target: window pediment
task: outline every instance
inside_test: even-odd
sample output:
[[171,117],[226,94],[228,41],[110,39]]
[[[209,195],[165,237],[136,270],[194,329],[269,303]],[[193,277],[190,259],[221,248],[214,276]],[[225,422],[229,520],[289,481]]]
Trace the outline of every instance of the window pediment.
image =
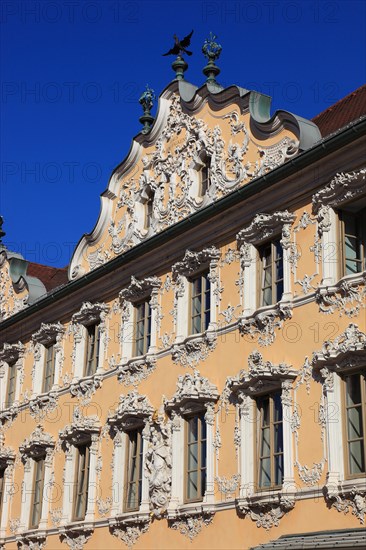
[[283,382],[287,380],[292,380],[296,378],[297,372],[285,363],[273,364],[269,361],[264,361],[262,355],[256,350],[248,356],[248,371],[241,370],[238,376],[228,378],[228,387],[235,393],[241,392],[245,394],[257,395],[263,392],[267,392],[281,387]]
[[321,351],[313,353],[312,364],[315,369],[320,370],[325,367],[331,370],[349,370],[366,364],[366,334],[359,330],[357,324],[351,323],[341,334],[332,341],[327,341],[324,343]]
[[90,325],[96,322],[103,321],[105,317],[109,310],[109,308],[106,304],[102,303],[96,303],[84,302],[80,310],[72,316],[72,322],[82,324],[86,326]]
[[248,244],[258,245],[278,234],[282,235],[281,243],[284,249],[290,245],[290,225],[294,222],[296,215],[286,210],[284,211],[277,211],[272,214],[260,213],[256,215],[250,225],[240,231],[236,237],[239,249]]
[[124,430],[132,429],[139,426],[143,425],[147,419],[151,419],[154,412],[154,409],[146,396],[140,394],[135,390],[125,395],[120,396],[119,403],[115,414],[109,416],[107,422],[112,427],[120,427]]
[[16,362],[19,358],[23,356],[24,352],[24,346],[20,341],[16,344],[12,344],[4,343],[3,347],[0,351],[0,361],[8,363],[12,363]]
[[197,273],[203,269],[209,266],[212,261],[218,261],[220,257],[220,250],[214,246],[203,249],[201,252],[196,252],[188,250],[185,253],[183,260],[178,262],[174,264],[172,268],[173,278],[175,280],[181,275],[188,277],[193,275]]
[[319,215],[321,214],[321,210],[324,205],[334,208],[344,203],[354,199],[366,193],[365,183],[366,177],[366,167],[359,170],[347,173],[337,173],[329,184],[313,195],[312,201],[313,205],[313,212]]
[[35,458],[45,454],[53,450],[55,446],[55,442],[52,436],[44,431],[44,428],[40,425],[38,425],[28,438],[25,439],[19,448],[21,454],[25,458]]
[[196,410],[209,403],[217,402],[219,394],[216,386],[210,382],[207,378],[201,377],[199,371],[195,370],[193,374],[188,373],[178,377],[177,390],[171,400],[165,402],[165,407],[167,411],[172,410],[179,409],[185,414],[194,409]]
[[37,332],[33,334],[32,339],[34,343],[40,343],[44,345],[57,341],[58,336],[64,334],[64,328],[61,323],[52,324],[48,324],[42,323],[40,328]]
[[138,279],[133,276],[132,275],[130,285],[126,288],[120,291],[119,296],[121,302],[129,301],[133,303],[143,299],[157,292],[161,285],[161,282],[159,278],[155,276],[151,277],[147,277],[141,280]]
[[101,427],[100,426],[99,419],[96,415],[90,416],[84,416],[79,407],[75,407],[73,415],[73,420],[71,424],[67,425],[64,429],[59,431],[59,437],[63,442],[67,442],[73,445],[78,445],[93,438],[93,436],[99,435]]

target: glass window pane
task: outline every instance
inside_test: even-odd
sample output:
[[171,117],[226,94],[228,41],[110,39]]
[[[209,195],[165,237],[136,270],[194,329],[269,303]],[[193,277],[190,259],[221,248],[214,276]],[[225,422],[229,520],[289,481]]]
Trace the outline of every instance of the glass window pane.
[[265,398],[258,403],[260,403],[260,407],[262,418],[262,426],[269,426],[270,420],[269,398]]
[[283,281],[279,281],[276,285],[276,296],[275,301],[278,302],[282,297],[284,289]]
[[283,454],[281,454],[275,456],[275,463],[274,468],[275,466],[275,473],[274,471],[275,477],[275,485],[281,485],[283,481]]
[[346,377],[347,397],[347,406],[357,405],[361,403],[361,392],[360,375],[358,374]]
[[188,433],[188,442],[193,442],[197,441],[198,437],[198,416],[197,418],[196,416],[189,419],[188,428],[189,426]]
[[194,443],[189,445],[188,450],[188,470],[193,470],[197,469],[198,465],[198,443]]
[[354,237],[347,235],[345,237],[345,255],[347,259],[353,260],[358,258],[358,246],[357,239]]
[[270,459],[269,457],[260,460],[260,466],[259,485],[262,487],[268,487],[271,485],[270,464]]
[[280,423],[274,425],[274,453],[282,452],[283,450],[283,427],[282,423]]
[[361,438],[363,437],[362,414],[362,408],[361,406],[355,407],[348,409],[347,414],[348,423],[347,421],[348,439],[351,440]]
[[365,472],[365,465],[363,445],[363,441],[357,441],[349,443],[349,450],[350,472],[352,474],[359,474]]
[[270,428],[263,428],[262,433],[261,449],[260,453],[262,457],[265,457],[270,456]]
[[272,303],[272,288],[270,287],[268,288],[267,288],[263,291],[262,304],[264,306],[271,305]]
[[274,421],[277,422],[282,421],[282,406],[281,397],[280,393],[277,393],[273,395],[274,413]]
[[192,499],[197,498],[198,494],[198,473],[197,471],[193,471],[188,474],[188,482],[187,493],[188,499]]
[[202,303],[201,302],[201,296],[197,296],[192,299],[192,316],[199,315],[201,314]]

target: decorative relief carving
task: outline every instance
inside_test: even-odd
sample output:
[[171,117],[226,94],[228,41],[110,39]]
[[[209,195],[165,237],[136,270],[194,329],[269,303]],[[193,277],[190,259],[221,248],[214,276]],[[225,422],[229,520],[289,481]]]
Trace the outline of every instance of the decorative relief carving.
[[139,280],[132,275],[130,284],[127,288],[120,290],[119,297],[121,302],[122,308],[125,301],[130,302],[135,302],[140,300],[151,295],[152,299],[151,307],[157,306],[157,292],[161,286],[161,280],[157,277],[146,277],[145,279]]
[[123,364],[118,367],[118,378],[119,382],[124,384],[126,387],[131,385],[136,386],[144,380],[155,370],[156,366],[156,357],[153,355],[147,355],[142,359],[138,359],[130,360],[125,364]]
[[195,537],[199,534],[204,526],[206,527],[212,523],[213,517],[213,513],[208,512],[204,512],[199,514],[182,514],[179,519],[169,520],[169,525],[172,529],[177,530],[183,535],[189,538],[192,542]]
[[295,464],[298,470],[299,476],[303,483],[308,486],[312,486],[317,485],[322,476],[324,470],[325,460],[326,459],[322,459],[322,461],[318,463],[313,463],[313,465],[310,469],[307,465],[301,465],[297,460]]
[[[77,323],[84,325],[88,325],[99,321],[104,322],[106,316],[109,310],[109,308],[106,304],[102,303],[96,303],[84,302],[80,310],[72,316],[72,323],[76,324]],[[81,339],[81,333],[79,334],[74,334],[76,340],[79,336]]]
[[182,261],[175,263],[172,268],[173,280],[176,280],[179,275],[182,275],[186,277],[190,277],[213,263],[216,267],[218,261],[220,258],[220,250],[213,245],[198,252],[187,250]]
[[79,406],[76,406],[73,413],[73,419],[71,424],[66,425],[64,429],[59,431],[59,438],[64,444],[66,451],[68,450],[70,444],[73,445],[77,445],[87,439],[92,438],[92,442],[100,434],[100,428],[99,419],[96,415],[90,416],[84,416]]
[[215,349],[217,342],[217,336],[215,332],[207,331],[199,337],[190,337],[183,342],[172,346],[172,358],[174,363],[179,364],[184,367],[189,367],[194,368],[200,361],[204,361],[208,357],[209,353]]
[[61,542],[65,542],[71,550],[83,550],[84,546],[88,541],[92,535],[93,531],[93,528],[81,525],[78,528],[74,527],[71,529],[63,528],[61,529],[60,538]]
[[137,390],[133,390],[126,395],[121,395],[117,409],[114,413],[109,415],[107,420],[108,424],[114,428],[114,431],[120,427],[124,430],[132,427],[137,424],[141,423],[148,419],[151,419],[154,409],[146,396],[138,393]]
[[163,412],[162,411],[157,420],[151,424],[149,438],[145,467],[149,483],[149,499],[151,512],[153,516],[160,519],[165,513],[170,499],[171,491],[172,460],[171,437],[171,431],[169,422],[167,426],[164,422]]
[[274,307],[257,313],[252,317],[244,318],[242,317],[239,321],[239,330],[242,335],[249,335],[253,340],[257,339],[258,344],[262,346],[268,346],[274,342],[276,335],[276,329],[281,330],[285,321],[292,318],[292,307],[288,304],[282,304],[279,302]]
[[366,492],[358,490],[355,486],[350,489],[351,490],[338,492],[338,491],[333,492],[328,490],[326,494],[326,499],[330,507],[334,508],[339,512],[346,514],[348,514],[350,510],[352,513],[360,522],[363,525],[365,521],[366,507]]
[[[277,211],[272,214],[262,213],[257,214],[250,225],[239,232],[236,237],[240,254],[242,257],[242,247],[249,243],[256,245],[279,234],[281,235],[281,246],[286,249],[290,247],[290,229],[292,224],[295,219],[295,215],[286,210],[284,211]],[[245,257],[245,251],[244,249],[243,254]]]
[[327,314],[332,314],[338,310],[341,318],[343,314],[350,318],[358,316],[361,310],[366,307],[366,273],[364,272],[363,274],[351,279],[342,279],[335,285],[331,287],[322,287],[317,290],[316,295],[316,300],[319,305],[320,312]]
[[29,401],[29,405],[30,415],[38,422],[45,418],[57,408],[58,404],[58,394],[55,392],[51,392],[46,395],[40,395]]
[[240,503],[238,506],[239,511],[244,515],[248,515],[256,523],[257,527],[261,527],[268,530],[273,527],[278,527],[280,519],[287,513],[293,509],[295,505],[295,500],[291,497],[277,495],[271,502],[259,502],[250,497],[246,499],[240,499]]
[[188,374],[178,376],[177,389],[171,400],[166,400],[165,407],[168,411],[176,409],[181,410],[188,402],[198,402],[203,404],[217,401],[219,397],[218,391],[215,385],[210,382],[207,378],[200,376],[199,371],[195,370],[193,374],[187,373]]
[[326,230],[329,226],[327,219],[326,207],[330,207],[334,208],[347,201],[357,198],[365,193],[366,167],[359,170],[347,173],[337,173],[329,184],[313,195],[312,201],[313,203],[313,210],[321,219],[322,231]]
[[99,514],[101,517],[105,517],[109,514],[113,501],[112,502],[112,497],[108,497],[104,499],[98,497],[97,500],[96,499]]
[[61,522],[62,516],[62,508],[55,508],[50,511],[51,520],[52,524],[54,527],[58,527]]
[[[325,365],[329,368],[324,370],[322,374],[323,379],[327,380],[328,374],[326,371],[331,367],[336,370],[340,370],[344,368],[349,368],[358,365],[364,365],[366,350],[366,334],[360,331],[355,323],[351,323],[344,331],[332,341],[325,341],[321,351],[313,353],[312,366],[319,369]],[[328,380],[327,384],[331,384],[330,380]]]
[[65,329],[60,322],[53,324],[49,324],[41,323],[40,329],[32,335],[32,341],[35,343],[40,343],[44,345],[58,341],[61,339]]
[[150,521],[148,517],[137,517],[130,519],[123,521],[124,520],[110,522],[110,529],[111,533],[119,539],[126,545],[130,548],[135,544],[141,535],[145,533],[149,529]]
[[82,379],[70,385],[70,392],[72,396],[79,398],[80,404],[84,406],[88,404],[91,400],[93,396],[96,392],[102,385],[103,377],[99,375],[94,375],[91,377]]
[[215,479],[218,485],[218,488],[221,493],[225,495],[229,495],[234,494],[237,490],[240,484],[240,474],[235,474],[229,478],[217,476]]
[[20,453],[24,461],[30,458],[35,458],[41,455],[47,455],[47,459],[49,462],[52,460],[53,454],[55,447],[55,442],[52,436],[44,431],[44,426],[38,425],[35,430],[31,433],[29,437],[25,439],[19,447]]

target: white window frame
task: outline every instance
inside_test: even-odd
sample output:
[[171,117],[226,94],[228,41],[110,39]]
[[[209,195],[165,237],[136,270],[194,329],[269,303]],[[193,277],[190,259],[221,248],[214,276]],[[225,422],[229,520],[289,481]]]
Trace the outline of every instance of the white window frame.
[[22,375],[24,367],[23,363],[25,348],[20,342],[16,344],[11,344],[5,343],[0,352],[0,362],[1,366],[0,373],[0,399],[1,409],[5,411],[5,404],[7,400],[7,395],[10,365],[17,369],[15,395],[14,401],[10,409],[11,410],[19,405],[19,401],[22,379]]
[[[335,285],[339,279],[342,256],[339,246],[339,217],[337,211],[342,209],[343,206],[360,198],[365,196],[366,192],[366,167],[352,172],[344,173],[337,173],[327,185],[312,196],[313,212],[317,217],[318,229],[318,237],[321,241],[322,267],[322,276],[321,287],[331,287]],[[354,275],[347,275],[341,278],[341,280],[359,280],[361,273]]]
[[190,278],[208,270],[208,276],[210,280],[210,322],[208,328],[205,332],[216,331],[218,320],[218,307],[220,283],[218,272],[218,263],[221,255],[220,250],[213,245],[198,252],[187,250],[186,251],[183,259],[173,265],[172,270],[173,280],[176,286],[176,335],[175,344],[183,343],[187,338],[199,338],[202,334],[190,335],[190,320],[189,316],[190,312],[191,288]]
[[158,298],[161,281],[158,277],[147,277],[140,280],[132,276],[130,285],[120,291],[119,296],[122,312],[121,335],[121,351],[122,363],[125,363],[134,357],[135,333],[135,304],[150,298],[151,318],[151,323],[150,346],[145,355],[139,357],[144,357],[155,354],[158,350],[157,343],[158,312],[159,308]]
[[49,345],[54,345],[54,381],[50,392],[57,391],[60,387],[60,381],[63,356],[62,342],[64,333],[64,328],[60,323],[52,324],[46,324],[42,323],[40,329],[32,335],[32,341],[34,348],[33,382],[32,395],[33,399],[42,393],[43,382],[44,380],[46,364],[46,350]]
[[[72,383],[77,383],[80,379],[89,378],[91,379],[97,375],[99,375],[104,371],[103,366],[106,350],[106,334],[107,330],[106,323],[106,317],[110,307],[103,303],[96,303],[84,302],[80,310],[72,316],[72,323],[74,326],[74,351],[75,363]],[[94,324],[98,324],[99,336],[99,351],[98,364],[95,373],[87,378],[84,374],[86,361],[88,328],[87,327]]]
[[[177,390],[171,400],[165,402],[165,408],[172,421],[172,477],[171,498],[167,509],[168,519],[174,519],[187,513],[211,511],[215,500],[214,486],[215,482],[215,456],[214,452],[215,418],[215,404],[219,397],[217,387],[206,378],[200,376],[199,372],[195,370],[194,374],[188,374],[178,377]],[[202,501],[185,503],[185,486],[186,482],[185,451],[186,442],[185,437],[185,418],[191,414],[205,412],[207,445],[206,473],[206,490]]]
[[[238,503],[239,509],[245,513],[249,513],[254,521],[259,508],[274,507],[274,514],[280,519],[284,513],[293,507],[295,501],[296,487],[294,479],[294,447],[293,434],[291,428],[291,420],[293,412],[293,382],[297,375],[297,371],[283,363],[275,365],[268,361],[264,361],[261,354],[256,350],[248,356],[248,371],[241,371],[239,375],[228,379],[227,386],[235,397],[238,411],[240,442],[238,459],[241,482]],[[257,457],[256,440],[256,434],[258,418],[257,398],[281,390],[281,395],[283,426],[283,480],[281,489],[276,488],[265,490],[256,488],[256,461]]]
[[0,453],[0,465],[4,472],[4,476],[3,495],[0,522],[0,542],[5,538],[10,515],[10,505],[12,497],[12,489],[14,474],[15,453],[11,448],[7,447],[1,446]]
[[[324,404],[324,423],[327,441],[327,459],[328,469],[325,486],[328,494],[333,497],[348,489],[356,487],[363,491],[366,491],[366,480],[361,477],[357,478],[346,479],[346,469],[345,462],[346,442],[344,438],[344,414],[342,394],[342,383],[341,375],[357,371],[357,367],[366,366],[366,334],[360,331],[355,323],[351,323],[344,332],[331,341],[325,341],[322,350],[313,354],[312,366],[317,373],[323,386]],[[340,419],[342,428],[340,430]]]
[[258,261],[258,248],[267,242],[279,237],[281,245],[283,249],[283,282],[284,288],[282,297],[278,304],[286,304],[292,301],[293,295],[291,281],[291,265],[290,261],[291,247],[291,242],[290,237],[291,227],[295,219],[295,215],[286,210],[284,211],[277,211],[272,214],[264,213],[257,214],[249,225],[241,230],[236,237],[238,249],[240,253],[241,273],[241,293],[243,312],[243,317],[249,317],[253,315],[258,311],[264,311],[273,309],[276,303],[266,306],[259,306],[258,301],[259,292],[258,285],[259,280],[258,272],[261,268],[261,262]]
[[[55,443],[52,436],[44,431],[42,427],[38,426],[29,437],[24,440],[19,449],[24,466],[24,474],[20,523],[20,530],[34,532],[47,530],[50,498],[47,498],[47,491],[51,491],[52,481]],[[33,492],[33,483],[36,463],[36,459],[41,456],[45,457],[43,492],[43,497],[40,521],[37,529],[30,529],[30,517]]]
[[[101,428],[97,416],[84,416],[78,407],[74,407],[73,422],[59,432],[59,436],[62,443],[65,454],[64,479],[62,513],[60,525],[61,532],[65,532],[65,527],[74,525],[77,526],[93,523],[95,516],[95,511],[97,492],[97,459],[99,444],[99,436]],[[77,447],[89,441],[90,443],[89,482],[88,483],[88,499],[84,521],[73,521],[74,493],[76,469],[75,467],[77,458]]]
[[[150,426],[154,410],[146,396],[138,394],[136,390],[122,396],[121,395],[118,407],[114,414],[110,415],[107,421],[110,426],[113,439],[114,448],[113,459],[112,485],[113,491],[112,506],[110,514],[112,519],[110,523],[115,527],[122,521],[128,518],[134,518],[138,516],[140,521],[150,521],[149,484],[148,478],[145,473],[146,457],[149,445]],[[143,428],[142,432],[143,444],[142,469],[142,493],[140,505],[138,511],[125,511],[124,503],[126,478],[126,448],[128,444],[128,431]]]

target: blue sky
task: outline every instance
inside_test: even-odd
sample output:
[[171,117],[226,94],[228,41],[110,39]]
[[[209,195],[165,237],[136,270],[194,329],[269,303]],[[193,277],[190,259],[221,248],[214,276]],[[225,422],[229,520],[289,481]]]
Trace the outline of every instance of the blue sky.
[[56,266],[68,265],[73,250],[83,233],[90,232],[96,223],[100,208],[99,194],[107,187],[110,172],[127,154],[133,137],[142,128],[138,120],[142,113],[138,100],[148,82],[158,95],[174,76],[170,66],[173,58],[160,55],[173,46],[172,35],[184,36],[194,29],[191,48],[193,53],[185,79],[199,86],[205,81],[202,71],[205,61],[200,49],[210,31],[215,33],[223,47],[219,63],[221,73],[218,80],[225,86],[236,84],[271,95],[273,111],[280,108],[311,118],[364,83],[366,79],[365,40],[366,3],[362,0],[304,0],[178,1],[131,0],[2,0],[0,7],[1,35],[1,179],[0,212],[4,217],[5,243],[31,261]]

